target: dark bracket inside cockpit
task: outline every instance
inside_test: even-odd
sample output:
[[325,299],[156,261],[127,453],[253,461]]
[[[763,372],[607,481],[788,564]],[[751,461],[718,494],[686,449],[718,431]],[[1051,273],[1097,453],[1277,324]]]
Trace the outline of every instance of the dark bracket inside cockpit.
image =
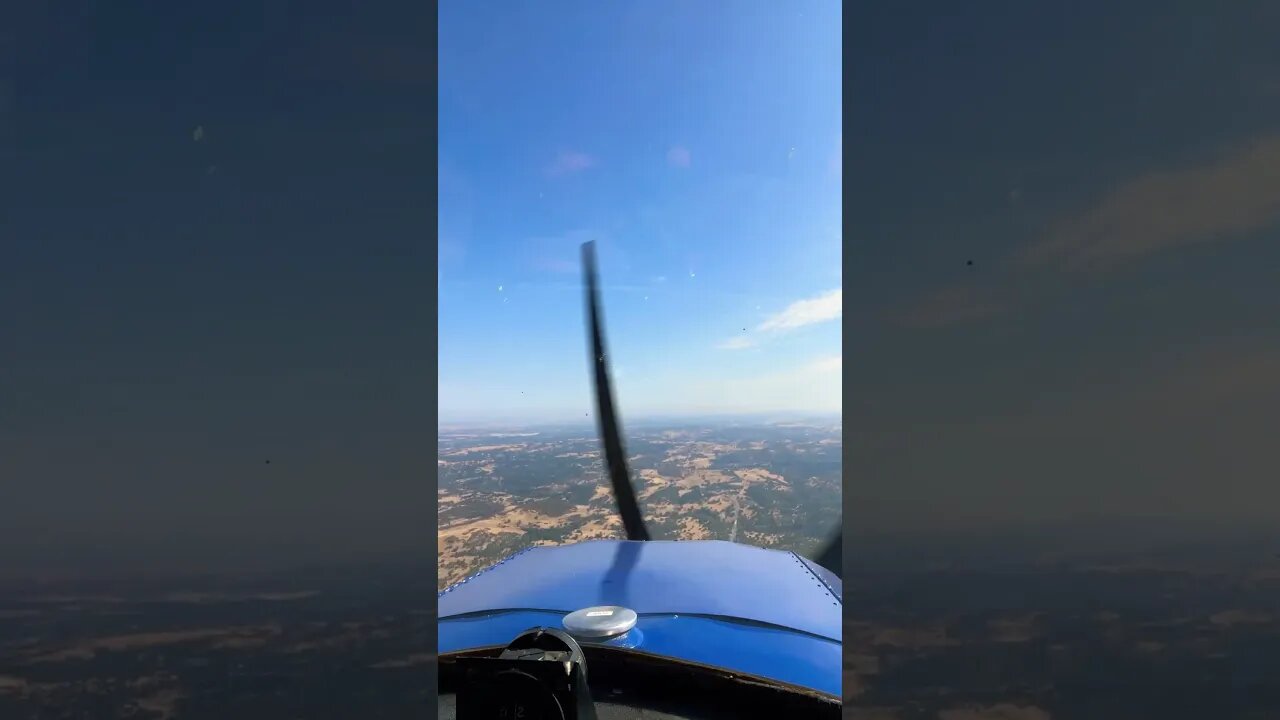
[[463,682],[457,693],[457,720],[597,720],[587,681],[586,659],[578,643],[567,633],[553,628],[537,627],[521,633],[496,657],[471,656],[457,659]]

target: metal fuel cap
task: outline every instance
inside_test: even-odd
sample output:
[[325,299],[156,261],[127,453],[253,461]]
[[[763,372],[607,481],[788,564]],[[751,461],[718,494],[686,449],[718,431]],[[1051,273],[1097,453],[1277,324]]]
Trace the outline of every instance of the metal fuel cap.
[[625,634],[637,624],[637,613],[629,608],[617,606],[594,606],[574,611],[564,617],[563,622],[565,629],[572,635],[585,638],[607,638]]

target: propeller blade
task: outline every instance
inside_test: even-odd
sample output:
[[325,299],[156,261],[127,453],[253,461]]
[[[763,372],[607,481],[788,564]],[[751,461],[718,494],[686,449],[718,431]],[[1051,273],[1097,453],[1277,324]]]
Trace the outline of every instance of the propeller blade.
[[597,411],[597,423],[604,448],[606,464],[619,511],[628,540],[650,540],[649,534],[644,524],[626,463],[626,456],[614,407],[607,357],[603,335],[597,279],[594,242],[586,242],[582,247],[589,330],[593,364]]
[[834,536],[813,559],[816,563],[842,579],[842,529],[837,529]]

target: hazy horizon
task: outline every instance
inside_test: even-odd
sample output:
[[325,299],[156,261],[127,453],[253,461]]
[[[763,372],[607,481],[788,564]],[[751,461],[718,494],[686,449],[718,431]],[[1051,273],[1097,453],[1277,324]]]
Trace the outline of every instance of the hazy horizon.
[[[665,413],[631,414],[618,407],[620,424],[624,427],[634,424],[652,425],[668,422],[696,422],[719,423],[742,422],[784,422],[790,420],[842,420],[843,414],[837,411],[786,411],[700,412],[696,411]],[[478,429],[515,427],[522,428],[577,426],[594,430],[597,426],[594,413],[585,414],[574,411],[557,414],[541,415],[503,416],[499,413],[476,413],[470,418],[456,416],[451,418],[441,417],[437,425],[439,429],[451,428]]]

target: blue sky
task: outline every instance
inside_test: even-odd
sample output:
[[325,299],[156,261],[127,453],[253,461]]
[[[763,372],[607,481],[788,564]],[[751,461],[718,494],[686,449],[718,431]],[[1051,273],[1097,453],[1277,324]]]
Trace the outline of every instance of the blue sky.
[[626,416],[767,411],[839,411],[841,400],[841,10],[837,2],[749,2],[515,3],[504,8],[500,22],[486,5],[442,3],[439,18],[439,406],[441,422],[476,420],[564,420],[591,410],[578,253],[582,241],[597,240],[604,290],[605,314],[621,409]]

